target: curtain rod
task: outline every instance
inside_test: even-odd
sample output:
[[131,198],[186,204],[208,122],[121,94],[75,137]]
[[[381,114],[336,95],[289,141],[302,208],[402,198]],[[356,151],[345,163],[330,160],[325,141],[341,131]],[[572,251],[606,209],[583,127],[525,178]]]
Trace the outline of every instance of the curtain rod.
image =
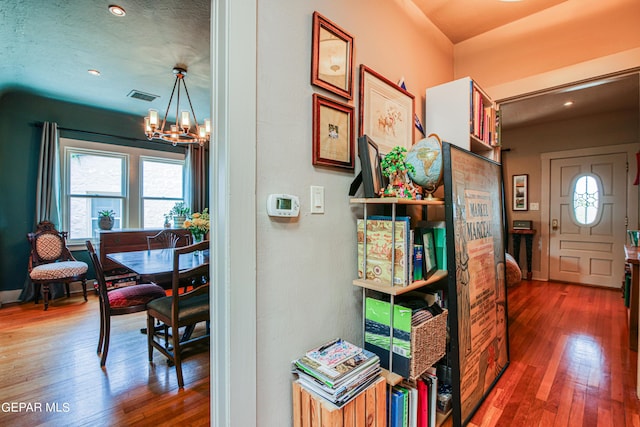
[[[131,137],[117,135],[111,134],[85,130],[69,128],[58,126],[58,130],[63,131],[68,131],[81,133],[108,137],[115,138],[132,141],[158,144],[162,145],[166,147],[172,147],[170,144],[152,140],[142,139]],[[38,122],[34,124],[37,127],[43,127],[43,122]]]

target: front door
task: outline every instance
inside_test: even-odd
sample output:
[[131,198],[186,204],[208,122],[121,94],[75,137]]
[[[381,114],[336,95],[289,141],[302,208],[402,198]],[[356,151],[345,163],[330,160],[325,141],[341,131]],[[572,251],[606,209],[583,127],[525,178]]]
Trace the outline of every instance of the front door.
[[620,288],[624,270],[622,250],[626,236],[627,157],[625,153],[571,157],[551,160],[550,179],[549,278],[553,280]]

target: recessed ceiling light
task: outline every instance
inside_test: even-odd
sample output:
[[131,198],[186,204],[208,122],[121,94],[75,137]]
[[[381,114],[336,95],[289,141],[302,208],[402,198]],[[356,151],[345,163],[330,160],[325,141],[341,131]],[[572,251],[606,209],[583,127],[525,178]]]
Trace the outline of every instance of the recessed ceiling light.
[[94,69],[90,69],[89,68],[88,73],[95,76],[99,76],[101,74],[99,70]]
[[575,103],[572,101],[568,101],[563,104],[566,107],[572,106]]
[[118,17],[122,17],[126,15],[126,13],[124,9],[120,6],[116,5],[109,5],[108,10],[114,15]]

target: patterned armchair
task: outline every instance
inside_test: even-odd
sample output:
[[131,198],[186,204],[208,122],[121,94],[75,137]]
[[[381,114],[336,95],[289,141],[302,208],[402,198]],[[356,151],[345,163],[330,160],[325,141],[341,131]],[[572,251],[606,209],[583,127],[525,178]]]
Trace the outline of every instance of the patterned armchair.
[[50,289],[51,283],[65,283],[67,296],[70,297],[69,283],[73,281],[82,281],[84,301],[87,301],[86,276],[88,265],[75,259],[67,248],[66,243],[67,232],[60,232],[56,230],[54,224],[48,221],[41,221],[37,226],[37,230],[33,233],[29,233],[27,237],[31,245],[31,254],[28,267],[29,275],[34,287],[34,302],[38,303],[41,289],[43,294],[44,304],[44,310],[48,309]]

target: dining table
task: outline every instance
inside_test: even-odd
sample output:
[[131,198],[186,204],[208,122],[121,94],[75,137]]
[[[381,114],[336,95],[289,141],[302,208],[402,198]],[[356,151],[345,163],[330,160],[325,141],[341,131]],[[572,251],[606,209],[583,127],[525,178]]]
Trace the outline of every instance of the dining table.
[[[110,253],[106,255],[108,259],[136,273],[140,276],[141,281],[150,281],[158,284],[166,288],[170,288],[173,268],[174,249],[157,249]],[[209,262],[209,250],[205,250],[196,255],[192,253],[180,255],[179,265],[179,269],[182,270],[196,267],[201,264]]]

